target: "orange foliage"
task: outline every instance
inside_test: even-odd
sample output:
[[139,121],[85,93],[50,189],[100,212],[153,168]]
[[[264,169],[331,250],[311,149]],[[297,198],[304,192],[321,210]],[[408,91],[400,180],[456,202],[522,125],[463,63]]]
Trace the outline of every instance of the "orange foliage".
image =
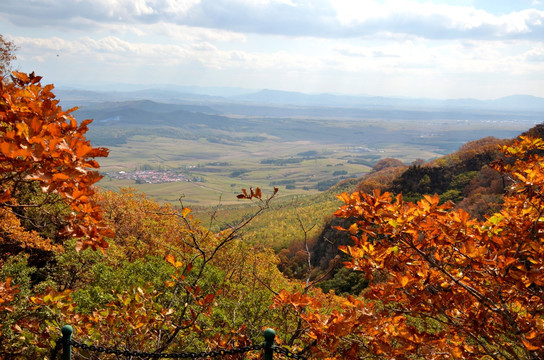
[[484,162],[484,163],[492,161],[500,155],[499,149],[499,145],[504,144],[505,140],[498,139],[490,136],[488,137],[465,143],[455,153],[441,157],[435,160],[429,162],[426,166],[449,166],[460,165],[464,167],[473,167],[472,165]]
[[[7,312],[14,312],[14,307],[9,304],[14,301],[15,296],[19,291],[18,286],[11,286],[11,278],[7,278],[6,280],[0,283],[0,314]],[[0,329],[0,336],[2,335],[1,328]]]
[[381,168],[380,170],[371,172],[363,178],[361,182],[357,185],[356,190],[363,192],[371,192],[376,189],[383,191],[391,187],[394,180],[400,176],[408,167],[406,166],[393,166],[391,167]]
[[30,203],[18,203],[17,198],[21,198],[21,194],[28,189],[28,184],[37,183],[44,194],[58,195],[71,210],[63,235],[67,237],[75,237],[79,239],[79,248],[106,248],[107,244],[104,237],[114,234],[103,225],[100,209],[92,197],[95,191],[93,186],[101,177],[96,170],[99,166],[93,158],[108,155],[107,149],[92,147],[84,135],[91,120],[85,120],[79,124],[71,114],[75,109],[63,111],[52,92],[53,85],[41,86],[40,77],[16,72],[10,83],[0,82],[0,206],[6,209],[43,206],[47,202],[54,202],[58,198],[52,197],[30,199]]
[[0,248],[3,252],[2,258],[7,258],[8,256],[16,254],[22,250],[31,253],[35,256],[41,252],[45,251],[46,252],[60,249],[60,247],[52,244],[50,240],[42,237],[34,231],[27,231],[21,226],[20,219],[11,212],[10,212],[5,209],[0,208],[0,235],[1,237]]
[[[326,314],[314,311],[311,305],[299,315],[308,325],[307,337],[316,340],[313,352],[320,356],[336,354],[337,358],[352,356],[361,352],[396,359],[540,359],[544,358],[544,226],[542,219],[544,208],[544,159],[536,150],[544,150],[544,140],[522,138],[511,146],[502,146],[502,152],[517,159],[514,163],[497,162],[493,167],[515,180],[500,211],[482,221],[473,219],[463,210],[451,210],[452,204],[439,204],[439,197],[427,195],[418,203],[405,202],[402,197],[376,191],[372,195],[359,192],[338,196],[345,204],[334,214],[339,217],[356,220],[346,231],[350,233],[355,245],[341,247],[351,258],[345,265],[351,269],[364,271],[371,279],[375,273],[386,271],[388,276],[373,283],[365,294],[366,301],[348,299],[339,309]],[[287,301],[299,305],[298,297]]]
[[[119,347],[134,347],[146,344],[149,337],[155,336],[162,331],[167,331],[173,328],[173,310],[159,305],[156,300],[159,295],[156,291],[150,291],[138,288],[126,293],[117,294],[116,298],[105,307],[87,314],[79,312],[73,299],[71,290],[57,291],[50,288],[43,294],[39,294],[30,298],[30,302],[36,308],[48,308],[54,315],[50,321],[54,326],[50,326],[42,330],[49,338],[55,338],[58,328],[64,324],[81,324],[77,328],[77,338],[99,340],[106,346]],[[40,332],[34,318],[24,325],[28,328],[36,327],[33,332]],[[48,347],[47,343],[40,347]]]
[[379,189],[383,191],[391,187],[393,181],[405,171],[408,167],[399,160],[391,158],[386,158],[379,161],[373,166],[372,170],[369,174],[365,175],[356,188],[356,191],[371,192],[375,189]]
[[379,161],[373,166],[372,170],[375,172],[380,171],[386,169],[398,167],[407,167],[404,163],[397,159],[391,158],[384,158]]
[[[184,238],[190,236],[188,228],[182,222],[177,211],[168,205],[161,205],[148,198],[145,194],[139,193],[133,188],[121,189],[120,193],[110,192],[103,192],[98,195],[98,202],[103,211],[104,220],[115,233],[114,241],[118,248],[123,252],[122,257],[131,261],[149,255],[165,256],[173,245],[182,250],[184,254],[192,253],[185,244]],[[191,217],[189,208],[184,208],[181,213],[182,217]]]

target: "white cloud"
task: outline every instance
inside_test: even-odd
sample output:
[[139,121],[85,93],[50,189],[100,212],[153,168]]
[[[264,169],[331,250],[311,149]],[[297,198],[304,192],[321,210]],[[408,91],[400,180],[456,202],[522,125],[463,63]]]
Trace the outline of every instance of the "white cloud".
[[356,76],[363,73],[371,73],[389,78],[395,76],[430,79],[451,74],[464,74],[505,76],[544,72],[544,50],[542,46],[533,49],[529,43],[523,45],[506,42],[460,41],[439,43],[431,45],[423,41],[402,41],[367,45],[339,44],[331,39],[320,45],[319,55],[284,51],[266,52],[222,49],[213,43],[198,41],[184,45],[132,42],[113,36],[96,39],[89,37],[67,40],[56,37],[47,39],[20,37],[13,39],[20,45],[22,58],[42,62],[63,61],[74,64],[87,62],[100,64],[111,73],[147,68],[150,74],[160,66],[162,71],[175,73],[182,66],[199,66],[203,68],[233,72],[259,73],[261,77],[280,78],[288,73],[292,82],[309,73],[317,74],[334,73]]
[[[150,36],[161,36],[169,39],[172,41],[186,41],[195,42],[200,41],[223,42],[240,42],[242,43],[246,41],[246,37],[244,34],[218,29],[212,29],[173,24],[171,23],[161,22],[156,24],[132,25],[129,27],[131,31],[141,37]],[[117,32],[116,30],[117,26],[112,26],[112,31]]]
[[326,1],[322,0],[113,0],[78,1],[68,0],[3,0],[0,9],[6,20],[22,26],[49,26],[61,28],[87,29],[108,27],[114,24],[126,24],[141,25],[162,23],[221,30],[227,32],[265,34],[288,36],[308,36],[330,38],[343,38],[367,36],[380,33],[397,33],[433,39],[472,38],[492,39],[531,36],[544,38],[544,12],[533,8],[498,16],[472,6],[460,6],[408,0],[363,1],[343,0]]
[[386,0],[382,2],[371,0],[363,2],[355,2],[348,0],[338,0],[333,2],[340,23],[347,28],[360,29],[361,35],[366,31],[370,34],[382,31],[392,33],[403,33],[431,39],[469,38],[498,39],[502,37],[520,37],[532,33],[539,34],[543,33],[544,12],[532,9],[496,16],[482,9],[477,9],[472,6],[462,6],[402,0]]
[[[194,79],[219,85],[242,84],[246,86],[301,90],[316,86],[314,91],[361,92],[373,93],[373,88],[388,91],[415,91],[438,96],[438,90],[449,78],[450,84],[474,84],[483,79],[494,79],[498,89],[503,83],[523,83],[531,73],[535,79],[544,77],[544,12],[529,8],[497,15],[482,8],[409,0],[179,0],[85,0],[1,0],[0,5],[0,21],[12,30],[8,34],[20,47],[18,54],[21,62],[32,69],[64,79],[86,77],[91,80],[98,77],[114,79],[153,79],[154,83],[167,82],[174,78]],[[460,85],[459,91],[469,89],[471,85]]]
[[544,47],[541,43],[539,45],[525,52],[522,56],[523,56],[523,60],[529,62],[530,65],[533,65],[533,63],[537,63],[534,65],[540,65],[541,67],[544,66]]

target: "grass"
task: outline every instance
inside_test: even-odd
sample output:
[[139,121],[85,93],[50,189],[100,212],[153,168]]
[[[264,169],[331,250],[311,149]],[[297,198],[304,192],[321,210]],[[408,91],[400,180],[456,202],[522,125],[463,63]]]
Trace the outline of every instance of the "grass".
[[[145,192],[156,200],[169,202],[176,201],[182,195],[193,204],[214,205],[222,194],[225,202],[235,203],[235,195],[243,188],[252,187],[272,188],[271,182],[289,179],[294,180],[295,189],[282,189],[285,195],[304,195],[316,193],[316,189],[305,190],[304,188],[314,188],[319,181],[335,178],[334,171],[344,170],[353,177],[357,177],[369,171],[369,166],[350,164],[343,158],[350,153],[340,150],[343,146],[339,144],[336,149],[323,149],[320,144],[296,143],[280,143],[270,140],[264,143],[256,144],[249,142],[232,146],[221,144],[212,144],[202,140],[198,141],[166,138],[147,138],[139,137],[130,140],[125,146],[110,148],[110,157],[100,160],[101,172],[107,175],[98,185],[107,189],[131,186]],[[145,165],[158,166],[169,169],[179,169],[189,177],[202,179],[202,182],[190,182],[155,184],[137,184],[133,181],[125,180],[117,180],[107,176],[109,172],[135,170]],[[260,163],[266,159],[295,157],[298,153],[313,150],[328,154],[327,158],[305,160],[297,164],[277,165]],[[233,176],[235,170],[245,170],[241,174]],[[218,166],[213,163],[228,163],[228,166]]]
[[[339,171],[346,171],[348,177],[359,177],[370,170],[370,166],[348,163],[351,158],[366,158],[371,165],[381,158],[392,156],[408,162],[421,157],[427,159],[439,156],[437,152],[419,147],[386,145],[380,153],[355,153],[343,144],[328,144],[324,146],[318,143],[300,142],[285,142],[270,140],[260,143],[246,142],[234,145],[210,143],[204,140],[191,140],[153,137],[149,138],[139,136],[131,139],[123,146],[111,147],[109,158],[100,159],[101,171],[106,176],[98,185],[107,189],[115,190],[121,187],[131,186],[146,193],[158,201],[175,202],[183,195],[188,202],[201,205],[215,205],[221,196],[223,201],[232,204],[236,204],[235,195],[243,188],[254,187],[271,188],[274,182],[289,180],[294,180],[295,189],[287,189],[281,185],[283,196],[298,195],[308,195],[317,193],[316,186],[319,181],[342,178],[333,174]],[[137,184],[133,181],[125,180],[116,180],[106,175],[111,172],[136,170],[146,165],[171,169],[178,169],[188,177],[201,179],[203,181],[157,184]],[[267,159],[285,159],[296,157],[298,153],[317,151],[320,158],[304,160],[300,163],[283,165],[263,164],[260,162]],[[228,163],[228,166],[216,166],[217,162]]]
[[[203,206],[215,206],[220,200],[224,204],[240,204],[235,196],[241,188],[258,187],[272,189],[274,183],[290,181],[290,186],[280,185],[282,197],[315,195],[319,183],[325,180],[335,182],[345,177],[357,178],[367,173],[376,162],[385,157],[396,158],[408,164],[417,159],[428,160],[439,157],[455,150],[464,142],[494,127],[503,131],[513,131],[514,127],[524,130],[526,125],[513,123],[499,124],[483,122],[433,121],[383,120],[379,119],[359,121],[347,120],[267,119],[254,126],[251,119],[247,119],[248,130],[220,130],[206,127],[191,137],[179,138],[144,135],[147,130],[150,134],[157,133],[142,128],[129,138],[126,144],[110,147],[110,157],[99,160],[102,174],[106,174],[122,170],[131,171],[147,166],[178,170],[188,177],[200,181],[159,184],[137,184],[133,181],[119,180],[106,176],[98,185],[108,189],[132,186],[158,201],[176,203],[182,195],[186,203]],[[281,165],[262,161],[293,159],[312,150],[318,157]],[[248,136],[262,136],[263,141],[247,141]],[[339,171],[348,173],[338,176]]]

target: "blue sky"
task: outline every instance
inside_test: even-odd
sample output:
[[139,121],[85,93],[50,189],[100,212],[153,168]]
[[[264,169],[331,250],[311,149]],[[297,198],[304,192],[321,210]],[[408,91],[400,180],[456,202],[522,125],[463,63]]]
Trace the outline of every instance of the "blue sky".
[[311,93],[360,94],[438,98],[472,98],[489,99],[516,94],[527,94],[544,97],[544,1],[532,0],[215,0],[1,0],[0,5],[0,33],[19,45],[17,68],[22,71],[34,71],[58,86],[86,87],[112,83],[155,85],[162,84],[241,87],[251,89],[273,89]]

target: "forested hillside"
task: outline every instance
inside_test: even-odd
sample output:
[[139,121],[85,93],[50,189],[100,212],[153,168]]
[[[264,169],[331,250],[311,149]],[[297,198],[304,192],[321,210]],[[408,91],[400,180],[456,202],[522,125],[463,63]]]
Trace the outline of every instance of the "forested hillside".
[[[499,139],[488,137],[466,143],[457,152],[426,162],[420,161],[407,165],[396,159],[386,158],[376,163],[371,172],[347,189],[370,193],[378,190],[395,194],[402,194],[404,200],[416,202],[422,199],[425,194],[438,194],[441,203],[452,201],[457,209],[467,211],[472,217],[483,220],[501,208],[504,195],[510,185],[509,179],[491,166],[492,162],[505,161],[499,146],[511,143],[514,139]],[[310,237],[308,241],[303,241],[301,236],[279,253],[281,261],[279,267],[287,276],[304,279],[308,276],[312,279],[321,279],[319,286],[326,290],[334,290],[338,293],[358,294],[366,284],[364,277],[346,273],[342,262],[349,258],[339,250],[339,246],[352,245],[353,241],[347,234],[334,228],[341,226],[349,227],[350,220],[334,219],[328,216],[319,223],[320,235]],[[524,136],[542,137],[544,126],[539,125],[519,135]],[[315,209],[326,207],[324,202],[320,202],[318,198],[314,198],[314,202],[308,199]],[[277,209],[275,216],[285,217],[289,210]],[[306,250],[306,244],[310,252],[310,263]]]
[[[441,202],[452,201],[475,217],[483,219],[486,214],[490,214],[500,206],[506,185],[501,175],[488,165],[492,162],[498,160],[501,156],[498,145],[507,143],[511,140],[502,140],[489,137],[467,143],[454,153],[426,162],[420,161],[407,165],[396,159],[387,158],[377,162],[370,173],[357,181],[345,182],[344,186],[352,184],[346,188],[333,188],[329,191],[335,194],[342,192],[359,191],[371,193],[378,189],[383,192],[402,193],[405,200],[418,201],[426,194],[439,194]],[[334,259],[341,254],[337,246],[351,244],[350,237],[334,229],[335,227],[347,223],[327,216],[317,223],[322,231],[318,236],[311,236],[308,242],[311,255],[310,270],[313,278],[318,277],[328,271],[327,281],[324,285],[328,289],[344,292],[353,290],[339,290],[347,285],[336,272],[342,268],[342,262]],[[300,235],[280,252],[281,261],[280,268],[289,276],[303,278],[308,275],[308,261]],[[332,214],[331,207],[318,197],[305,200],[313,205],[311,209],[327,208]],[[273,216],[287,219],[290,209],[278,208]],[[289,224],[300,231],[300,225],[295,221],[285,221]],[[335,278],[336,285],[331,285],[331,278]],[[358,281],[352,284],[358,290]],[[332,204],[337,207],[339,203]]]

